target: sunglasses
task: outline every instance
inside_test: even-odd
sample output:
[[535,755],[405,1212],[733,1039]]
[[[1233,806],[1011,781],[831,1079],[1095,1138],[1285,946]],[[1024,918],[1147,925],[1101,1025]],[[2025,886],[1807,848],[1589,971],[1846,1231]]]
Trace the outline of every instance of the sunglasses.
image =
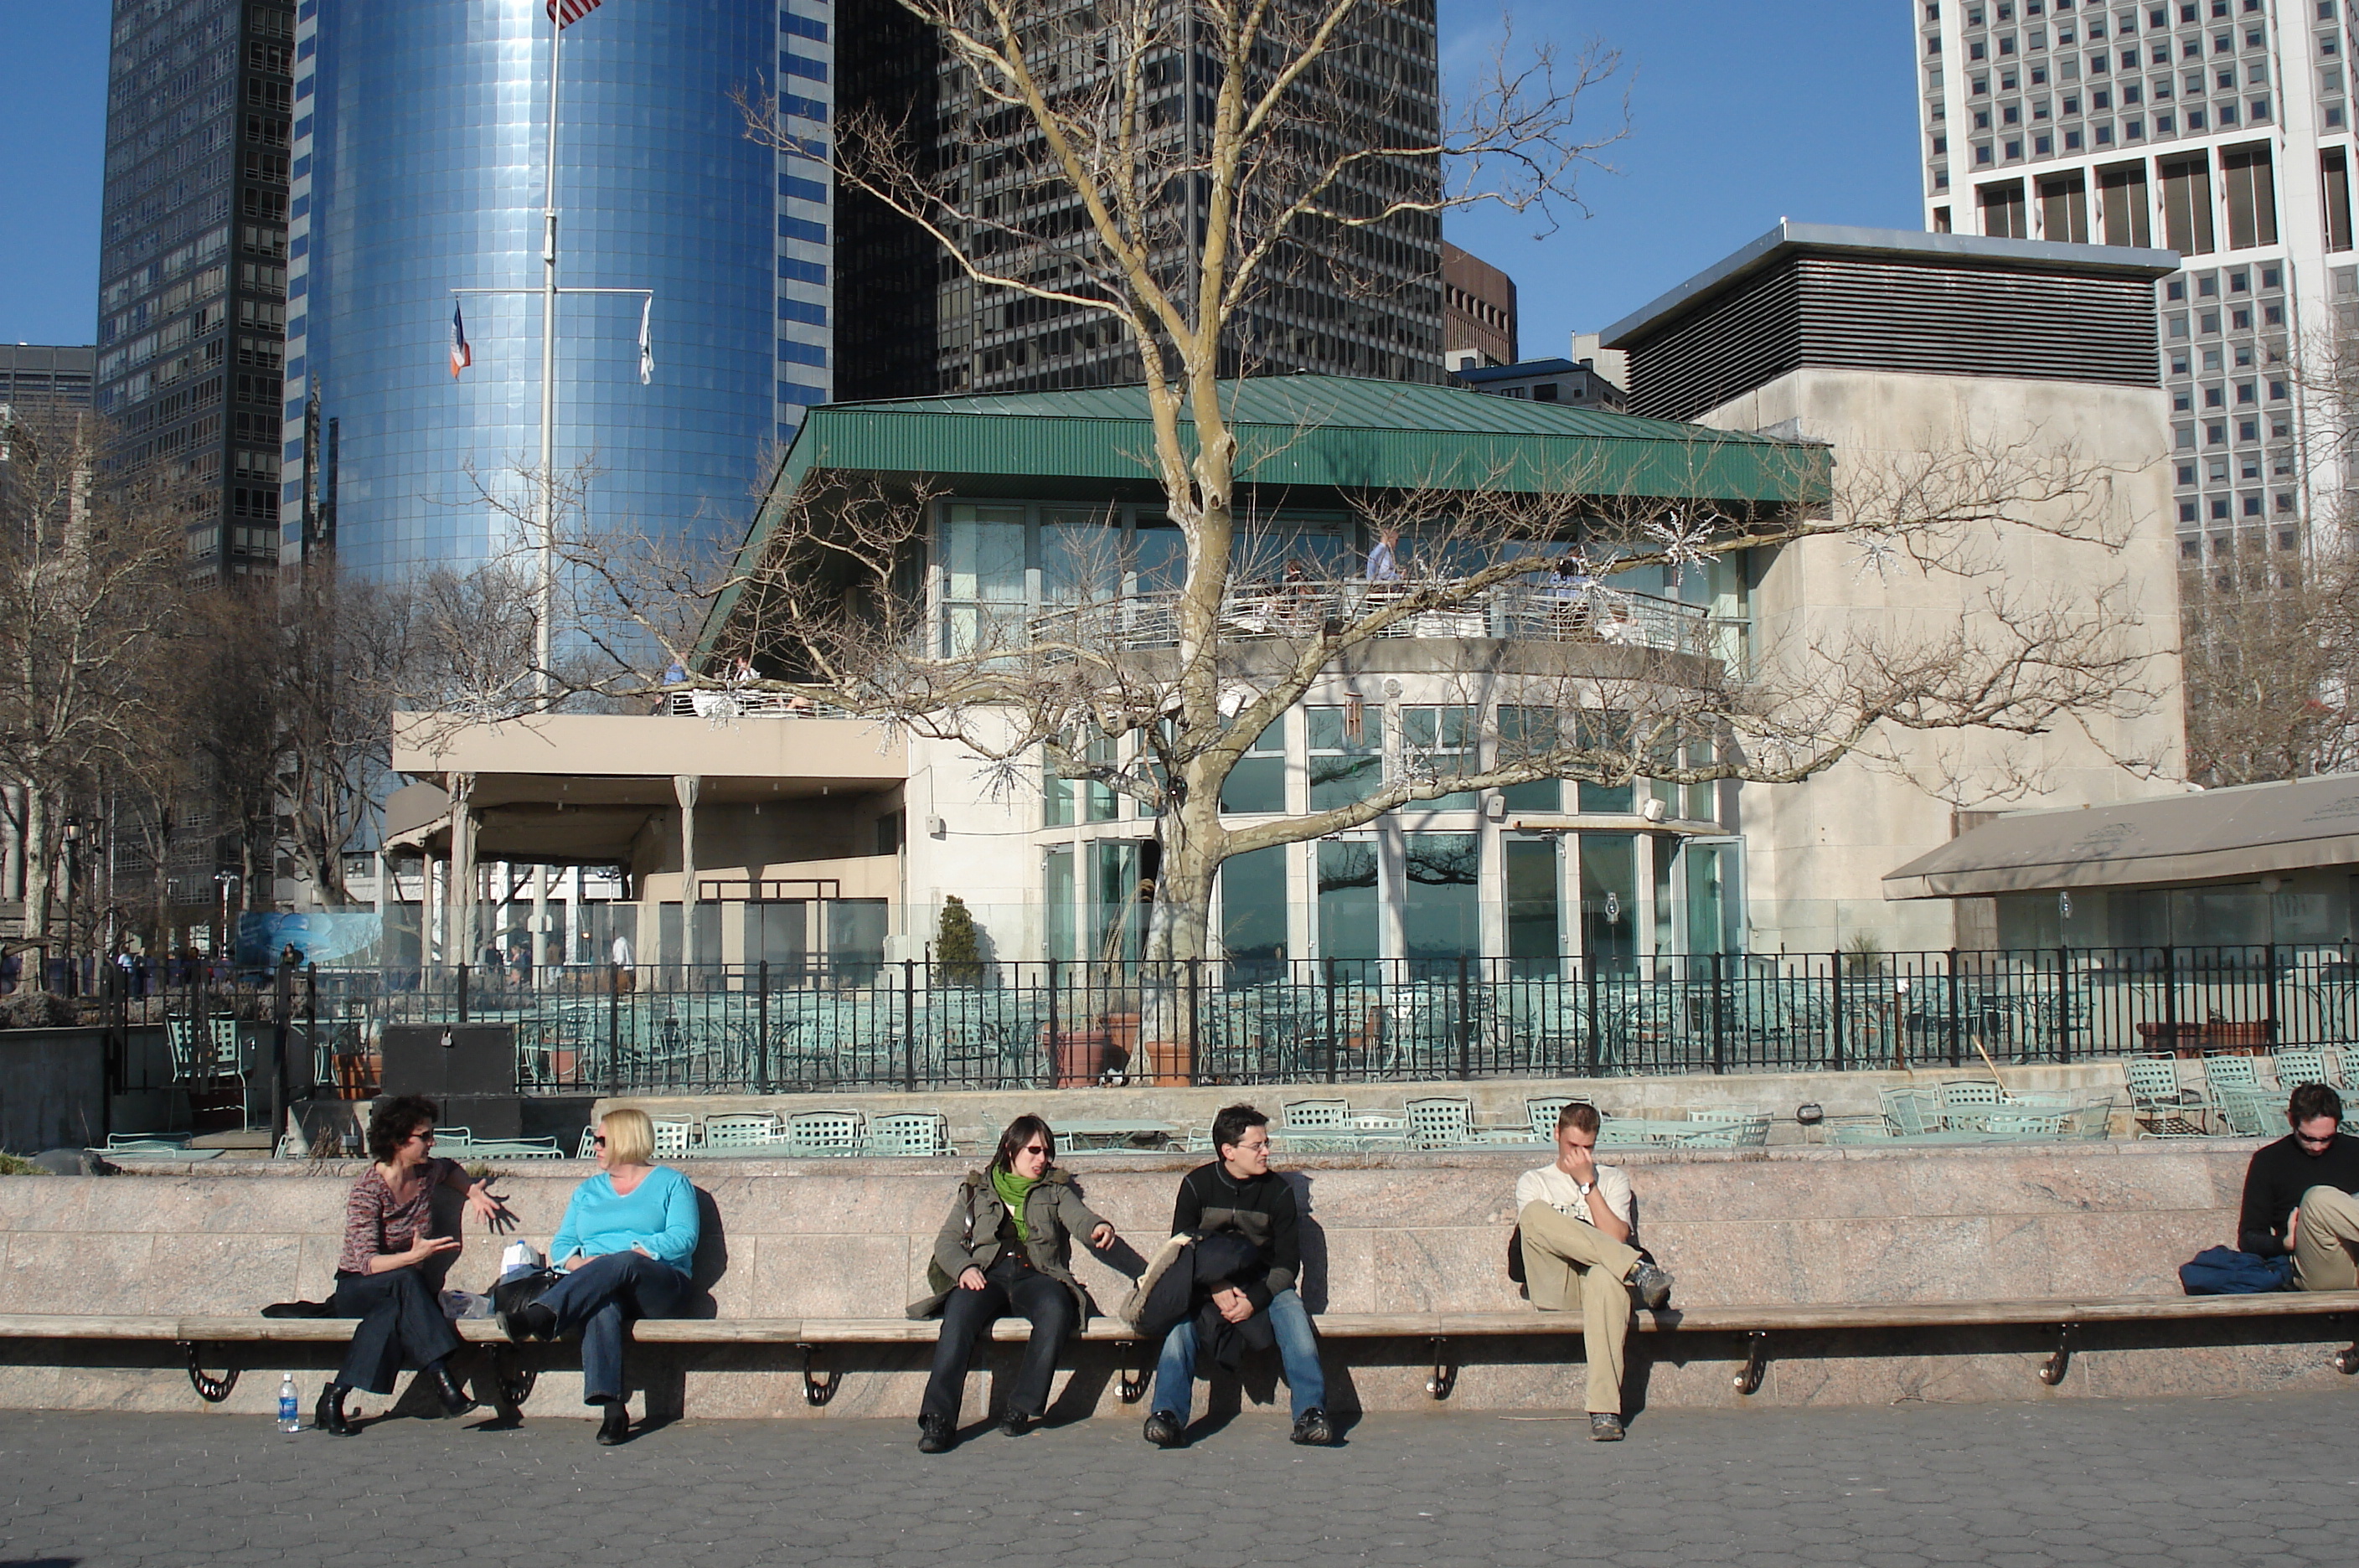
[[607,1138],[603,1135],[597,1135],[592,1138],[593,1147],[603,1149],[607,1146]]
[[1047,1155],[1050,1152],[1049,1149],[1039,1144],[1030,1144],[1016,1152],[1028,1155]]

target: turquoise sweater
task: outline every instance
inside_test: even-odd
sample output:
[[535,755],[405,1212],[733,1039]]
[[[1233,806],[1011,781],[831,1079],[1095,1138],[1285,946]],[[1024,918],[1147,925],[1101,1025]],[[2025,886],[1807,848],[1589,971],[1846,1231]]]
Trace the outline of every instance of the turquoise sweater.
[[700,1236],[700,1216],[694,1186],[677,1171],[658,1165],[626,1195],[618,1195],[609,1176],[604,1171],[582,1182],[575,1191],[550,1246],[549,1261],[556,1266],[576,1250],[592,1258],[639,1247],[683,1273],[690,1272]]

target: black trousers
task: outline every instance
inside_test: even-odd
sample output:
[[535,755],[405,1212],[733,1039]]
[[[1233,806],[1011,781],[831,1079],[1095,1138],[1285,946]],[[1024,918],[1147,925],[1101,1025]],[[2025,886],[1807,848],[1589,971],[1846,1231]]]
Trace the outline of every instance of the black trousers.
[[580,1332],[586,1404],[596,1405],[625,1399],[625,1356],[629,1323],[638,1319],[679,1317],[690,1291],[690,1279],[669,1265],[633,1250],[598,1256],[573,1270],[539,1298],[556,1316],[558,1334]]
[[931,1374],[921,1405],[921,1415],[942,1417],[956,1426],[965,1375],[977,1340],[1003,1315],[1022,1315],[1033,1328],[1008,1401],[1007,1411],[1036,1419],[1045,1412],[1058,1354],[1079,1320],[1079,1310],[1071,1290],[1051,1277],[1018,1264],[1002,1261],[989,1271],[983,1290],[954,1289],[944,1305]]
[[402,1367],[424,1369],[460,1348],[460,1339],[438,1301],[440,1275],[412,1266],[371,1275],[339,1273],[331,1303],[334,1315],[361,1318],[335,1381],[377,1395],[390,1395]]

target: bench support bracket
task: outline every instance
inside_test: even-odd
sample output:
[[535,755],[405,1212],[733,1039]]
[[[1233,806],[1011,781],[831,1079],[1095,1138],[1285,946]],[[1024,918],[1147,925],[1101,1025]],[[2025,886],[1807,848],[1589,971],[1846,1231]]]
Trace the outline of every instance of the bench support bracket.
[[2359,1374],[2359,1341],[2355,1341],[2352,1346],[2337,1352],[2332,1358],[2332,1364],[2339,1372],[2347,1375]]
[[507,1409],[519,1413],[537,1386],[537,1370],[521,1365],[510,1350],[495,1346],[490,1349],[488,1357],[492,1379],[499,1397]]
[[1436,1335],[1430,1341],[1434,1368],[1426,1385],[1426,1391],[1436,1400],[1446,1400],[1453,1389],[1457,1372],[1449,1356],[1447,1337]]
[[[1154,1370],[1153,1366],[1141,1366],[1136,1368],[1125,1368],[1122,1371],[1117,1386],[1118,1398],[1123,1404],[1135,1405],[1146,1397]],[[1125,1345],[1124,1350],[1136,1350],[1137,1346]]]
[[203,1371],[200,1363],[200,1346],[190,1342],[180,1342],[179,1348],[184,1352],[188,1375],[192,1387],[201,1399],[210,1403],[220,1403],[229,1397],[237,1384],[239,1373],[235,1367],[227,1367],[220,1377],[216,1378]]
[[821,1370],[818,1364],[819,1347],[810,1344],[798,1344],[796,1347],[802,1356],[803,1393],[808,1404],[816,1407],[823,1407],[831,1400],[840,1383],[841,1372]]
[[2066,1374],[2078,1325],[2071,1322],[2059,1325],[2055,1349],[2041,1368],[2038,1375],[2044,1384],[2053,1387],[2060,1383]]
[[1733,1377],[1733,1386],[1740,1395],[1749,1396],[1757,1391],[1765,1370],[1767,1334],[1766,1331],[1746,1331],[1746,1358],[1745,1364]]

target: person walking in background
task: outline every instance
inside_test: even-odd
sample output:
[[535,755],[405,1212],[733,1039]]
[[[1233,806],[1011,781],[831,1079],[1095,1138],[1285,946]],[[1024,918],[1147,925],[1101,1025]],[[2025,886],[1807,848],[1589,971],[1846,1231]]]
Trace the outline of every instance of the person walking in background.
[[600,1172],[577,1186],[549,1247],[549,1262],[567,1275],[534,1301],[500,1320],[511,1341],[550,1340],[573,1332],[581,1334],[585,1404],[603,1410],[596,1443],[612,1446],[628,1441],[629,1424],[625,1358],[630,1323],[640,1319],[679,1317],[688,1301],[693,1259],[701,1234],[696,1189],[680,1171],[655,1164],[652,1120],[641,1110],[611,1109],[601,1120],[592,1140]]
[[1523,1173],[1515,1188],[1525,1282],[1529,1300],[1542,1312],[1582,1311],[1588,1374],[1586,1398],[1593,1441],[1621,1441],[1625,1350],[1634,1320],[1633,1293],[1651,1311],[1666,1306],[1674,1279],[1636,1248],[1634,1189],[1625,1172],[1593,1159],[1601,1121],[1593,1106],[1573,1102],[1560,1111],[1555,1134],[1560,1154],[1553,1165]]
[[458,1161],[431,1154],[439,1107],[421,1096],[399,1096],[382,1103],[371,1114],[366,1139],[373,1163],[350,1191],[345,1207],[345,1231],[330,1308],[334,1315],[359,1319],[338,1374],[323,1387],[315,1413],[315,1426],[336,1436],[356,1432],[342,1402],[352,1388],[388,1397],[403,1365],[418,1367],[429,1380],[446,1413],[455,1416],[473,1407],[473,1402],[446,1364],[461,1342],[439,1303],[441,1283],[462,1247],[460,1236],[433,1235],[430,1206],[437,1187],[463,1192],[467,1209],[494,1229],[513,1219],[502,1200],[491,1193],[489,1179],[471,1181]]
[[933,1293],[908,1308],[913,1320],[940,1315],[941,1327],[919,1419],[920,1453],[940,1454],[953,1446],[964,1380],[975,1345],[1003,1315],[1022,1315],[1033,1324],[1023,1362],[1007,1400],[1002,1424],[1006,1435],[1020,1436],[1044,1416],[1058,1355],[1065,1340],[1091,1311],[1089,1296],[1071,1272],[1071,1244],[1077,1233],[1101,1252],[1115,1240],[1115,1226],[1089,1209],[1069,1173],[1054,1167],[1055,1136],[1045,1119],[1027,1114],[1009,1123],[987,1168],[962,1180],[936,1242],[928,1279]]

